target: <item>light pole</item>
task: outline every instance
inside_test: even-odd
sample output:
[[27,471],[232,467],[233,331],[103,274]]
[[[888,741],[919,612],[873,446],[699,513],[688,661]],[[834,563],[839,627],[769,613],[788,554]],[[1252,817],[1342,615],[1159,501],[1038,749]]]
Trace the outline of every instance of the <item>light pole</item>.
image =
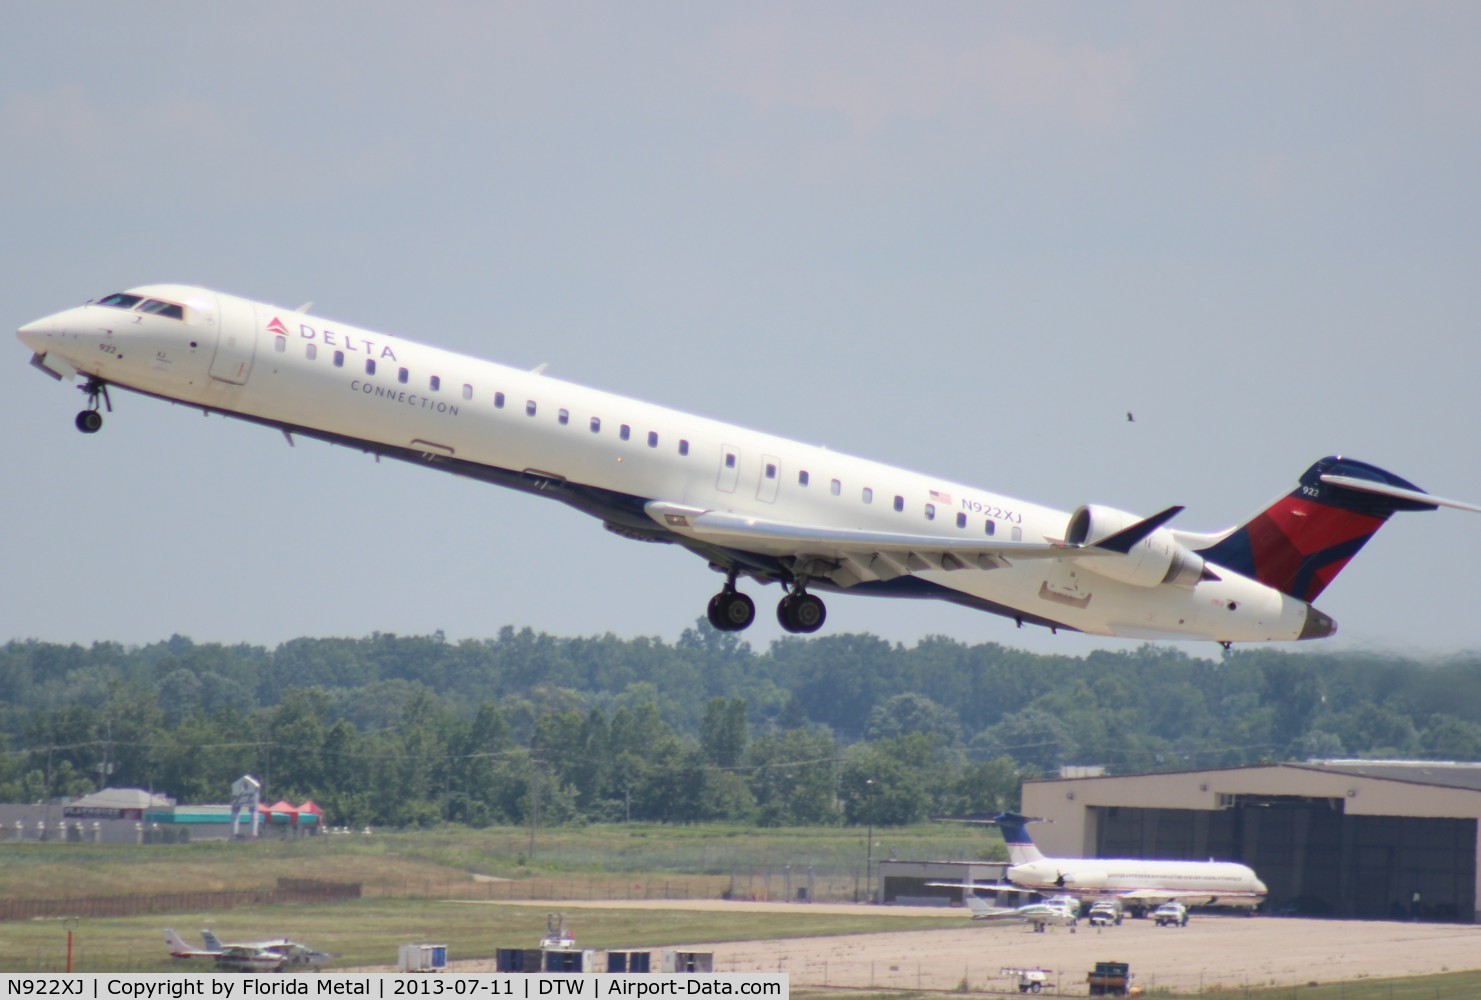
[[868,832],[866,846],[866,895],[871,903],[875,901],[874,897],[872,879],[872,858],[874,807],[874,781],[872,778],[865,781],[867,820]]

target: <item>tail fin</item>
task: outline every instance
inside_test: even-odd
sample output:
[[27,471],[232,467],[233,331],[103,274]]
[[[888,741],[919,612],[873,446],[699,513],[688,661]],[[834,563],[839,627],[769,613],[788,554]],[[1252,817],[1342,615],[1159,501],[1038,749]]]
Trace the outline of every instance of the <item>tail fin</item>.
[[970,890],[966,890],[963,895],[964,902],[974,918],[991,916],[995,909],[983,899]]
[[1002,833],[1007,848],[1010,864],[1019,865],[1042,860],[1043,856],[1028,835],[1026,824],[1030,821],[1027,817],[1013,813],[1004,813],[993,817]]
[[167,928],[164,932],[164,939],[172,955],[181,955],[194,950],[172,929]]
[[206,951],[216,952],[224,950],[224,946],[212,931],[204,928],[201,932]]
[[1394,512],[1432,510],[1440,505],[1470,507],[1426,494],[1413,484],[1371,464],[1331,455],[1313,464],[1301,477],[1297,488],[1209,547],[1199,550],[1205,560],[1247,576],[1305,602],[1313,602]]

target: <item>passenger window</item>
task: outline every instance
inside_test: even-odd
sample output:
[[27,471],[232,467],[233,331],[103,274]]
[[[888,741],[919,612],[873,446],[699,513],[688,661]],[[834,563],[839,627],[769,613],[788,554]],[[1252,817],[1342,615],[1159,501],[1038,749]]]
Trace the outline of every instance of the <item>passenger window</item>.
[[619,434],[620,439],[624,441],[629,441],[631,434],[631,430],[630,426],[626,424],[620,425]]
[[647,443],[650,448],[657,448],[659,438],[657,433],[650,431],[647,436]]
[[995,522],[989,518],[985,523],[985,534],[989,536],[995,535]]
[[306,349],[305,353],[308,360],[315,360],[317,355],[317,344],[313,342],[308,342],[306,345]]
[[494,402],[495,408],[503,408],[505,404],[505,395],[501,392],[495,392]]
[[684,439],[680,439],[678,447],[678,453],[682,456],[687,456],[689,452],[689,442]]
[[466,400],[471,399],[473,395],[473,389],[471,384],[464,384],[462,388],[462,397]]
[[864,504],[872,504],[872,488],[868,487],[864,487],[862,491],[862,500]]
[[893,509],[897,512],[903,512],[904,504],[904,500],[902,496],[896,495],[893,502]]
[[736,455],[728,451],[725,455],[725,459],[724,463],[726,468],[731,469],[736,468]]
[[100,299],[97,304],[124,309],[131,309],[141,301],[142,297],[123,293],[115,293]]
[[278,353],[284,353],[286,350],[286,338],[281,336],[275,337],[275,351]]
[[958,512],[956,516],[956,527],[962,529],[966,527],[967,519],[965,513]]
[[837,496],[841,494],[841,481],[837,479],[832,479],[830,483],[830,491],[832,495]]
[[777,466],[772,463],[768,463],[765,467],[765,478],[770,479],[775,479],[777,475]]
[[374,359],[367,359],[365,363],[365,372],[369,375],[374,375],[376,370],[376,363]]
[[401,367],[398,372],[398,382],[402,384],[407,384],[409,379],[409,372],[407,368]]
[[536,416],[537,408],[536,400],[528,400],[526,404],[526,410],[527,416],[532,417]]
[[805,470],[799,471],[798,480],[800,486],[806,487],[809,483],[809,472]]
[[432,392],[440,391],[440,377],[434,374],[430,379],[429,385]]
[[563,408],[558,411],[558,422],[562,425],[569,425],[569,411]]
[[335,367],[344,367],[345,355],[343,351],[335,350],[333,357],[333,363]]
[[600,418],[593,416],[590,421],[590,431],[595,434],[600,432],[601,423]]
[[935,520],[936,509],[934,504],[928,503],[925,506],[925,518],[928,520]]

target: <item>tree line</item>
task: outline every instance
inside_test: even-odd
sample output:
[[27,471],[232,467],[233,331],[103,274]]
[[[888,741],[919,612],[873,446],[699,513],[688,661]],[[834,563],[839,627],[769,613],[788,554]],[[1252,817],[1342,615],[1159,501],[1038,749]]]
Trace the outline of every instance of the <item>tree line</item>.
[[1083,763],[1122,773],[1346,756],[1481,760],[1481,654],[1421,662],[1397,656],[1254,649],[1207,658],[1165,645],[1061,657],[931,636],[909,647],[861,634],[779,639],[762,651],[701,621],[672,644],[651,638],[560,637],[507,627],[490,639],[449,642],[441,635],[292,640],[277,647],[196,643],[181,636],[139,647],[12,641],[0,648],[0,801],[25,802],[113,787],[149,787],[185,802],[223,802],[235,777],[254,773],[271,799],[316,800],[335,824],[413,825],[591,821],[752,822],[766,825],[910,823],[931,815],[994,811],[1016,804],[1020,779]]

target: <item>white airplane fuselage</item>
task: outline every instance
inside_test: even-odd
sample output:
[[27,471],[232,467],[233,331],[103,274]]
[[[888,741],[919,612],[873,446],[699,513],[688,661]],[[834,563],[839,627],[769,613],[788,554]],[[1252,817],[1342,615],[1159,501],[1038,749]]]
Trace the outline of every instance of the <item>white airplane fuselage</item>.
[[[18,335],[38,356],[33,362],[59,375],[81,374],[119,387],[394,457],[550,496],[600,518],[621,535],[683,544],[735,576],[787,583],[800,579],[826,590],[946,599],[1030,623],[1103,635],[1236,641],[1286,640],[1330,635],[1331,621],[1304,601],[1226,568],[1171,583],[1135,575],[1137,553],[1109,558],[1044,557],[1045,548],[1064,544],[1070,514],[969,486],[337,322],[200,288],[159,284],[131,290],[128,297],[180,306],[180,317],[96,302],[21,327]],[[834,530],[878,537],[888,532],[953,545],[1023,546],[1024,559],[1007,550],[953,557],[950,552],[885,550],[864,556],[852,541],[832,548],[818,533]],[[702,534],[699,514],[712,512],[773,527],[764,538]],[[1217,538],[1158,529],[1159,544],[1208,542]],[[785,536],[790,524],[812,528],[794,543]]]
[[1044,859],[1013,865],[1005,875],[1015,885],[1044,892],[1072,893],[1086,897],[1109,896],[1153,902],[1177,899],[1192,905],[1217,904],[1234,907],[1257,907],[1263,900],[1268,889],[1249,866],[1232,862],[1125,859]]

